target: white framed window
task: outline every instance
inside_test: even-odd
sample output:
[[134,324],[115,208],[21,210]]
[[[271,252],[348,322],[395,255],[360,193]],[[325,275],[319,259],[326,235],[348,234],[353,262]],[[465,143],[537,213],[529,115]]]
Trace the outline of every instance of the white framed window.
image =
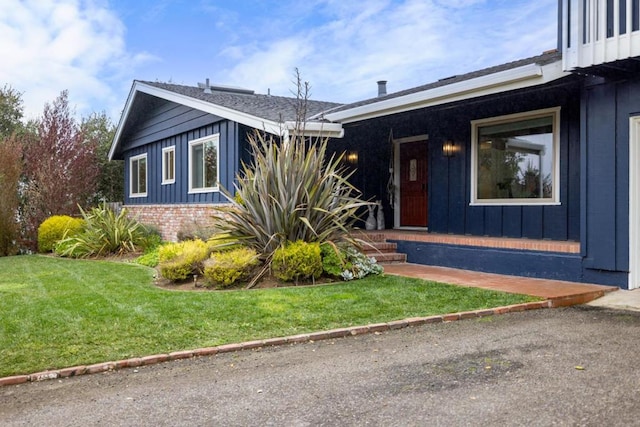
[[219,191],[219,133],[206,137],[193,140],[189,142],[189,153],[188,157],[189,169],[189,193],[197,193]]
[[175,183],[175,146],[170,146],[162,149],[162,185],[171,184]]
[[145,154],[134,156],[130,158],[130,166],[129,170],[130,174],[130,197],[147,197],[147,154]]
[[472,121],[471,162],[471,205],[559,205],[559,131],[560,107]]

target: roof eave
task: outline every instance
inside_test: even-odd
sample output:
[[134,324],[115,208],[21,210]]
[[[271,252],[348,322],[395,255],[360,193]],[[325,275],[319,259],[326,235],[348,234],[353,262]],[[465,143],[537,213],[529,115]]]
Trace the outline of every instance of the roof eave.
[[298,128],[302,128],[302,133],[304,136],[315,137],[342,138],[344,135],[344,130],[341,123],[314,122],[316,121],[301,123],[293,121],[285,121],[285,128],[292,133]]
[[285,131],[284,126],[280,123],[265,119],[205,101],[146,84],[143,82],[135,81],[132,87],[114,137],[109,153],[109,160],[112,160],[115,153],[119,145],[123,130],[127,121],[137,93],[143,93],[151,95],[189,107],[233,121],[237,122],[250,127],[261,130],[274,135],[283,135]]
[[560,60],[546,65],[530,64],[515,68],[414,93],[380,101],[346,110],[324,114],[324,118],[332,122],[349,123],[413,110],[421,108],[445,104],[488,95],[544,84],[571,74],[562,70],[562,61]]

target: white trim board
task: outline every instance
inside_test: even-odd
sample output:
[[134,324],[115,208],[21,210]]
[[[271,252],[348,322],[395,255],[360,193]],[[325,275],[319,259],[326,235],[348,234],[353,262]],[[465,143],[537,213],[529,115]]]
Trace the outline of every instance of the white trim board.
[[380,101],[346,110],[326,113],[323,117],[328,120],[344,124],[413,110],[438,105],[534,86],[541,85],[571,74],[562,70],[562,60],[557,61],[546,65],[531,64],[463,81],[410,94]]
[[628,289],[640,288],[640,116],[630,117],[629,154],[629,262]]

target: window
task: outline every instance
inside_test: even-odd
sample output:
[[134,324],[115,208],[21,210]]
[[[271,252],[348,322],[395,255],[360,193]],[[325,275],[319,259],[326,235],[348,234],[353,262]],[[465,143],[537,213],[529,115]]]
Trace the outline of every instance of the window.
[[218,191],[219,175],[219,161],[218,157],[219,145],[219,133],[211,136],[194,140],[189,142],[189,192],[192,193]]
[[479,205],[486,204],[559,204],[559,169],[558,164],[559,136],[559,108],[555,108],[527,113],[473,121],[472,126],[472,167],[471,204]]
[[175,146],[167,147],[162,149],[162,184],[173,184],[175,181]]
[[147,197],[147,154],[143,154],[141,155],[130,157],[130,197]]

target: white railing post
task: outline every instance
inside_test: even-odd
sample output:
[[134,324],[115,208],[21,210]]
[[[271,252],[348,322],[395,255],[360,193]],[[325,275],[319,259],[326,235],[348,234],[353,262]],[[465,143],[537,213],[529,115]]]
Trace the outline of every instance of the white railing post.
[[577,0],[563,0],[562,7],[562,39],[563,69],[567,71],[574,69],[579,66],[579,53],[581,49],[582,42],[580,29],[582,26],[577,12],[581,2]]
[[[633,31],[634,14],[633,5],[635,4],[634,0],[613,0],[611,10],[612,16],[608,16],[607,0],[562,0],[562,29],[563,69],[568,71],[578,68],[586,68],[591,66],[640,56],[640,31]],[[612,26],[610,36],[607,27],[610,22]],[[621,20],[622,7],[624,7],[624,21]],[[620,31],[624,22],[624,34]]]

